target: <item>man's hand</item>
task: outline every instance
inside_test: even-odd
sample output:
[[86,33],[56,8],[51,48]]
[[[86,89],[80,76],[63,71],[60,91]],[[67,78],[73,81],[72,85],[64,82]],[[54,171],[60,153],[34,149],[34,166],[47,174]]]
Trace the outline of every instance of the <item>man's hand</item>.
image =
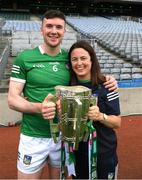
[[52,100],[53,96],[54,97],[52,94],[48,94],[48,95],[44,100],[42,104],[41,110],[43,118],[45,119],[49,119],[50,120],[54,118],[56,110],[56,105]]
[[113,91],[118,89],[118,84],[116,80],[113,76],[107,75],[106,76],[106,82],[104,83],[105,89],[106,87],[109,91]]

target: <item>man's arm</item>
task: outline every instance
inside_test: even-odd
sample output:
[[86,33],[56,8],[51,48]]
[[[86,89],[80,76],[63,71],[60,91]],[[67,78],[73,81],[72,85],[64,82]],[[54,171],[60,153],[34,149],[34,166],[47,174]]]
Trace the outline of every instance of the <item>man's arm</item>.
[[118,89],[118,84],[116,80],[113,76],[110,75],[106,75],[106,82],[104,83],[105,89],[106,87],[109,91],[113,91]]
[[8,103],[10,108],[17,111],[21,112],[30,113],[41,113],[41,103],[36,103],[30,102],[23,97],[22,94],[24,86],[24,84],[20,82],[12,81],[11,80],[9,86],[8,99]]

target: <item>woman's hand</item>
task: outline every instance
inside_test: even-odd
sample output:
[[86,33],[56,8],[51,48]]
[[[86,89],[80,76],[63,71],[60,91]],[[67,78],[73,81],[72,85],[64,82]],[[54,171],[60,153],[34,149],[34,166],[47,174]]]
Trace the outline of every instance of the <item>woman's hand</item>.
[[[88,117],[89,119],[94,121],[98,121],[108,127],[113,128],[119,128],[121,125],[121,118],[120,116],[112,115],[107,115],[105,114],[100,112],[99,107],[97,106],[91,106],[90,108],[89,106]],[[104,116],[105,115],[108,117],[106,119]]]
[[91,106],[90,108],[89,106],[88,118],[91,120],[95,121],[99,121],[103,120],[103,113],[101,113],[98,106]]

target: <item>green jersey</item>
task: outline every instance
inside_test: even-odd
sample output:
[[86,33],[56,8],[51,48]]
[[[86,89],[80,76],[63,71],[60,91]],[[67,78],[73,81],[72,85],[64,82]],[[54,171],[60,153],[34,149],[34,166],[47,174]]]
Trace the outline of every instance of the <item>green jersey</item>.
[[[28,50],[26,50],[19,54],[16,58],[12,68],[11,80],[23,83],[25,84],[23,91],[24,97],[28,98],[28,101],[33,102],[43,102],[44,98],[50,93],[54,94],[55,92],[54,86],[59,85],[68,85],[69,83],[69,73],[67,64],[68,62],[68,55],[66,51],[62,49],[58,55],[54,56],[49,56],[48,54],[42,53],[42,51],[41,47],[36,47],[36,48]],[[42,115],[39,113],[23,113],[21,132],[26,135],[36,137],[51,137],[49,122],[48,120],[43,119]],[[57,122],[58,120],[56,117],[53,122]]]

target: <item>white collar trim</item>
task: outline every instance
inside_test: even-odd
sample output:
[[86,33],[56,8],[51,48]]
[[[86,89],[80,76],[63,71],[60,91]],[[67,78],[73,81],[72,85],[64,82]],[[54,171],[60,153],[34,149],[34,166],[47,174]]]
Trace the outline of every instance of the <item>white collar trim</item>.
[[[45,53],[42,47],[41,46],[40,44],[38,47],[39,49],[41,54],[45,54]],[[61,48],[59,53],[63,53],[62,52]]]
[[42,45],[39,45],[39,49],[41,54],[44,54],[45,53],[41,46]]

